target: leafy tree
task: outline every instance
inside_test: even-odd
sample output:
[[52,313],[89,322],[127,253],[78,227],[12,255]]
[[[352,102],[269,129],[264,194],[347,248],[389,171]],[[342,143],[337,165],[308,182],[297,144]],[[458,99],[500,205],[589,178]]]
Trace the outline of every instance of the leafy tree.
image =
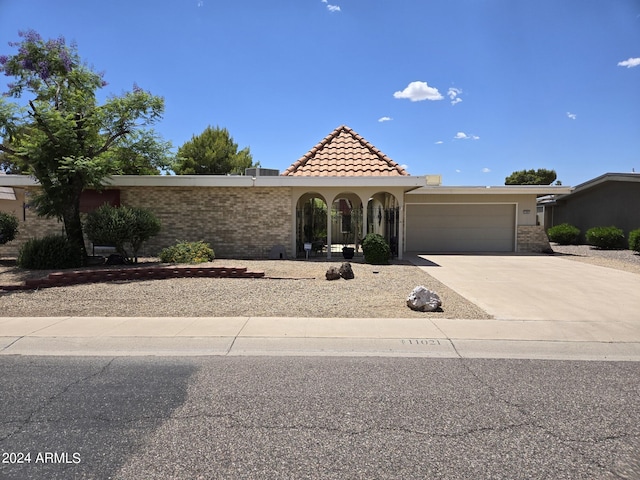
[[196,174],[214,174],[243,173],[245,168],[259,165],[253,164],[252,156],[248,147],[238,151],[238,147],[226,128],[212,127],[208,126],[201,134],[184,143],[178,150],[176,160],[173,167],[174,172],[179,175]]
[[531,169],[527,170],[515,171],[505,179],[505,185],[549,185],[555,181],[557,177],[555,170],[541,169],[535,170]]
[[151,125],[161,118],[164,108],[164,100],[134,85],[133,91],[110,97],[100,106],[96,98],[97,90],[106,86],[103,75],[94,71],[81,61],[75,44],[67,45],[63,37],[45,41],[36,31],[19,32],[22,41],[8,44],[19,49],[15,56],[0,55],[0,72],[17,80],[8,84],[9,91],[4,96],[24,99],[21,104],[8,102],[5,98],[0,98],[0,135],[3,139],[0,150],[25,172],[34,176],[40,183],[41,193],[34,198],[32,204],[40,215],[59,218],[63,221],[67,240],[86,258],[80,214],[80,194],[86,188],[100,188],[106,178],[117,170],[109,153],[145,126]]
[[19,226],[17,218],[13,215],[5,212],[0,212],[0,245],[7,243],[10,241],[14,240],[18,232],[18,226]]
[[105,153],[106,157],[113,166],[113,174],[124,175],[156,175],[171,168],[172,160],[170,151],[172,147],[171,142],[167,142],[163,140],[152,130],[139,130],[125,137],[124,137],[111,149]]

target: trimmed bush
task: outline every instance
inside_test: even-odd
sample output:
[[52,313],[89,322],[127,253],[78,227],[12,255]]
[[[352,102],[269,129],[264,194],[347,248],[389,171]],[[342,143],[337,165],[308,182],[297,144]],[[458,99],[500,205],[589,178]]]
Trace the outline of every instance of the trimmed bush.
[[85,224],[85,233],[94,245],[112,245],[128,262],[137,261],[138,252],[145,241],[159,233],[161,226],[160,222],[152,212],[141,208],[124,206],[116,207],[106,204],[88,214]]
[[547,230],[547,234],[550,241],[557,243],[560,245],[568,245],[577,243],[580,234],[580,230],[576,227],[567,223],[562,224],[551,227]]
[[2,212],[0,212],[0,245],[7,243],[10,241],[14,240],[18,232],[18,219],[14,215]]
[[202,241],[194,242],[179,242],[175,245],[166,248],[161,251],[160,256],[161,261],[165,263],[201,263],[213,261],[215,257],[214,253],[209,244]]
[[629,248],[630,249],[636,252],[640,253],[640,229],[634,229],[636,230],[632,230],[629,234],[628,242]]
[[371,264],[387,264],[391,255],[391,250],[389,245],[381,235],[373,233],[370,233],[363,239],[362,246],[365,262]]
[[626,239],[623,230],[620,229],[614,226],[609,227],[594,227],[587,230],[586,235],[585,234],[587,243],[601,249],[626,249]]
[[29,239],[20,249],[17,261],[18,266],[25,269],[57,269],[76,268],[82,266],[83,261],[82,252],[80,249],[70,244],[66,237],[61,235],[51,235],[40,238]]

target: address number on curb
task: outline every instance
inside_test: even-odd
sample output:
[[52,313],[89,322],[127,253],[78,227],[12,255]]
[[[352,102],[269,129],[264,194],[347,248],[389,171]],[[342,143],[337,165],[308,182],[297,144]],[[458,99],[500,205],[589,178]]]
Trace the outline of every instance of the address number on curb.
[[403,345],[424,346],[428,346],[441,345],[440,341],[437,339],[402,339],[401,341]]

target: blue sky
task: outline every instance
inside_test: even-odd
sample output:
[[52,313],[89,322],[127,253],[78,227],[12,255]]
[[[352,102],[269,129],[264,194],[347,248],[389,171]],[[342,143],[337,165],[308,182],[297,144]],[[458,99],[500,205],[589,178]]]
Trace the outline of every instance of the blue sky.
[[[202,0],[0,0],[0,54],[15,53],[6,43],[18,40],[17,30],[35,29],[46,38],[62,36],[77,42],[81,57],[106,75],[105,95],[129,91],[134,83],[166,99],[166,113],[155,129],[176,148],[209,125],[227,127],[241,148],[247,146],[263,167],[284,170],[340,124],[347,124],[414,175],[441,174],[445,185],[501,185],[512,171],[533,168],[553,168],[564,185],[575,185],[606,172],[640,171],[640,0]],[[9,78],[1,77],[0,90],[5,91]]]

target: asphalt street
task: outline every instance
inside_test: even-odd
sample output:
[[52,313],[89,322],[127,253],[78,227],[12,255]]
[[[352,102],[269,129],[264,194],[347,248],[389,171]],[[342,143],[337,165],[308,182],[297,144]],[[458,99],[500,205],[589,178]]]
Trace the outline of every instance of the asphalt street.
[[334,357],[63,357],[1,356],[0,422],[1,479],[156,479],[313,478],[556,479],[639,479],[640,475],[640,366],[639,362],[598,362],[509,359]]

